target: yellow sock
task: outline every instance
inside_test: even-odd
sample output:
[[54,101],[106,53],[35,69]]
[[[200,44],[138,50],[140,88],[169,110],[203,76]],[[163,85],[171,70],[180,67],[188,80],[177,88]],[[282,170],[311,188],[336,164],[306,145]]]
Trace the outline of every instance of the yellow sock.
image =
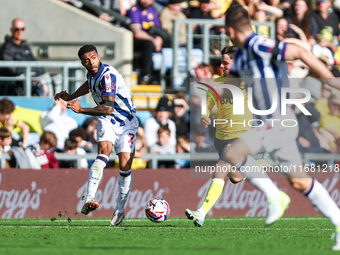
[[201,207],[203,209],[207,212],[209,212],[220,196],[223,190],[225,182],[224,180],[217,178],[213,178],[209,189],[207,193],[203,203]]

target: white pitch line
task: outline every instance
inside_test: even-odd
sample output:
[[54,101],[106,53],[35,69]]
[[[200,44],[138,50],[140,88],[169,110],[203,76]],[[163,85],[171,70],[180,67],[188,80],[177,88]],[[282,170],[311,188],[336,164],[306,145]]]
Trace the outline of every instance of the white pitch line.
[[[136,226],[128,226],[124,227],[124,226],[119,227],[101,226],[73,226],[69,225],[63,226],[36,226],[32,225],[34,226],[1,226],[1,228],[67,228],[74,229],[72,228],[87,229],[100,228],[100,229],[104,228],[117,229],[140,229],[140,227]],[[247,228],[229,227],[225,228],[213,227],[213,229],[237,230],[267,230],[284,231],[282,230],[289,231],[301,231],[301,229],[293,228]],[[158,226],[156,227],[149,227],[149,229],[159,228],[174,229],[197,229],[197,227],[176,227],[162,226]],[[334,229],[303,229],[303,231],[307,230],[308,231],[330,231]]]
[[[233,218],[213,218],[207,217],[206,219],[209,221],[249,221],[247,220],[256,221],[262,221],[266,218],[262,217],[257,217]],[[280,221],[301,220],[329,220],[325,217],[321,217],[313,218],[315,217],[311,217],[309,218],[281,218]],[[91,219],[73,218],[69,217],[73,220],[71,221],[90,222],[104,222],[109,221],[109,217],[108,219]],[[124,221],[131,222],[137,222],[150,221],[146,218],[140,218],[136,219],[132,218],[125,218]],[[166,222],[173,221],[186,221],[187,219],[188,218],[183,218],[175,219],[169,218]],[[27,219],[19,218],[21,219],[17,219],[11,218],[13,219],[1,219],[1,221],[7,221],[20,220],[24,221]],[[49,222],[52,220],[48,219],[38,219],[32,221],[45,222]],[[63,219],[62,218],[54,220],[54,222],[66,222],[69,220],[67,219]]]

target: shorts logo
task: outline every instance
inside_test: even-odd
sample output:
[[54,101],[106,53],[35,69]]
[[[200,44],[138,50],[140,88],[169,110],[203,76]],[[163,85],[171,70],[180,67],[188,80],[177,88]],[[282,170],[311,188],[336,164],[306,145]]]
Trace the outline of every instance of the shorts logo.
[[100,132],[99,136],[101,139],[104,135],[104,131],[103,131],[101,132]]

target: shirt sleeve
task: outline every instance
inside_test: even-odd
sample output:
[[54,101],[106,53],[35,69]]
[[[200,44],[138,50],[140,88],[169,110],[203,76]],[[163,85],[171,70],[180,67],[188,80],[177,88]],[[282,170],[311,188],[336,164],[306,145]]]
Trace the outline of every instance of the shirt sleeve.
[[257,55],[258,55],[264,60],[275,60],[280,62],[285,60],[284,59],[286,47],[287,44],[285,42],[281,42],[270,39],[261,38],[255,42],[253,48],[253,52]]
[[101,84],[102,92],[102,97],[107,96],[117,97],[116,96],[116,77],[114,74],[110,73],[106,73],[102,78],[100,84]]
[[141,21],[138,9],[136,6],[132,6],[132,7],[127,13],[127,18],[128,16],[131,20],[131,24],[142,24],[142,21]]

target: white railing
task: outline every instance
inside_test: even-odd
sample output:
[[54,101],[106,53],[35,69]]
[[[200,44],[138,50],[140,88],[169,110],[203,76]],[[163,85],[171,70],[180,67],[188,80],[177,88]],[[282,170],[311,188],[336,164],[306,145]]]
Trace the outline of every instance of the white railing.
[[[0,68],[7,68],[12,67],[19,68],[25,68],[25,72],[24,76],[0,76],[0,81],[24,81],[24,92],[26,97],[31,97],[32,85],[32,70],[33,67],[56,68],[60,68],[63,80],[62,85],[62,90],[69,90],[69,83],[74,81],[76,87],[81,85],[84,80],[85,73],[81,74],[85,69],[81,64],[80,61],[0,61]],[[72,72],[74,75],[70,76]],[[53,95],[50,95],[51,98]]]
[[[203,52],[203,63],[208,64],[211,59],[216,59],[221,57],[219,56],[210,54],[210,39],[220,39],[221,44],[218,50],[222,50],[228,43],[228,39],[227,35],[223,34],[211,34],[209,29],[213,26],[225,26],[224,20],[204,19],[178,19],[174,21],[173,34],[172,46],[173,50],[173,61],[172,78],[177,77],[187,78],[189,76],[191,68],[191,62],[194,57],[192,53],[194,48],[194,39],[201,39],[201,48]],[[260,28],[264,26],[268,28],[268,37],[275,40],[275,23],[270,21],[266,22],[261,22],[253,21],[252,24],[256,31],[260,31]],[[185,46],[186,50],[186,62],[185,67],[181,66],[184,64],[178,61],[179,57],[183,57],[179,53],[181,45],[179,43],[179,37],[186,36],[187,42]],[[186,35],[180,35],[179,32],[180,31],[179,27],[184,24],[188,30]],[[192,25],[197,25],[201,27],[202,34],[195,34],[193,28],[195,27]],[[187,72],[182,72],[184,68]]]

